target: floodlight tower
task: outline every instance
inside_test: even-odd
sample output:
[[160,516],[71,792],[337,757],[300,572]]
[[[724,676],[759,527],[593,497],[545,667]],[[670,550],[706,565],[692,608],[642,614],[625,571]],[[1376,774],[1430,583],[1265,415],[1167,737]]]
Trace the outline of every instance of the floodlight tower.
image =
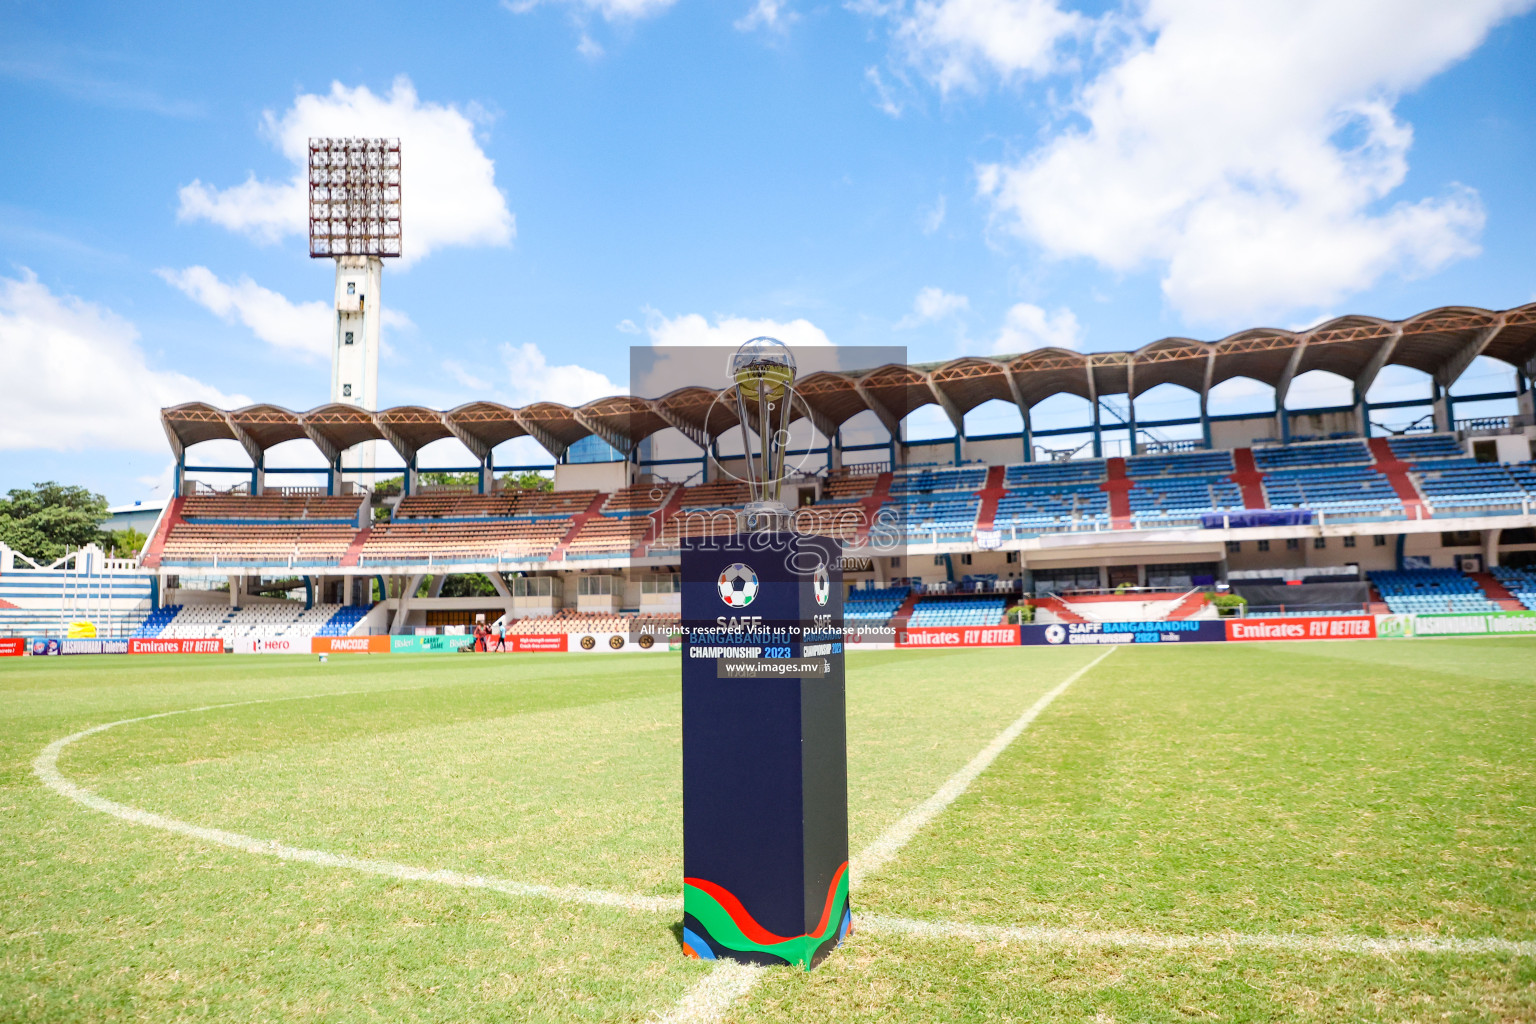
[[[381,284],[383,260],[401,255],[400,143],[397,138],[310,138],[309,143],[309,235],[311,258],[333,258],[336,264],[333,357],[330,400],[376,411],[381,317]],[[363,445],[363,466],[370,470],[375,462],[372,443]]]

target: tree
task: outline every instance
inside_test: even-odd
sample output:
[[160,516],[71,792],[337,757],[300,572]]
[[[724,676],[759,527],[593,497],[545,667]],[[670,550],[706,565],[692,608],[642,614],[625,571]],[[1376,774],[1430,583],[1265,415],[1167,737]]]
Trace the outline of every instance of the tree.
[[110,547],[110,538],[100,527],[108,517],[106,498],[83,487],[48,481],[27,488],[12,489],[5,498],[0,498],[0,542],[41,564],[51,563],[69,552],[94,542],[104,548]]
[[510,473],[501,476],[500,482],[504,488],[516,488],[526,490],[553,492],[554,483],[552,478],[535,471],[528,471],[514,475]]
[[148,540],[146,535],[132,528],[119,531],[111,531],[107,533],[107,542],[103,545],[109,553],[115,551],[117,558],[136,558],[142,551]]

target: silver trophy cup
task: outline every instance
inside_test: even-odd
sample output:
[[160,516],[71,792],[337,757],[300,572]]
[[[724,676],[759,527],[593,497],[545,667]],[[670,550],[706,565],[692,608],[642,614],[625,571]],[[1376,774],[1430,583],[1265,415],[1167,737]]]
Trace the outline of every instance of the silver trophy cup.
[[[781,498],[785,456],[789,438],[793,385],[798,370],[792,353],[781,341],[768,337],[757,337],[743,344],[731,358],[730,373],[735,386],[735,397],[746,462],[745,477],[750,489],[750,500],[740,515],[741,532],[780,531],[789,529],[791,514]],[[749,427],[755,427],[758,443],[754,446]]]

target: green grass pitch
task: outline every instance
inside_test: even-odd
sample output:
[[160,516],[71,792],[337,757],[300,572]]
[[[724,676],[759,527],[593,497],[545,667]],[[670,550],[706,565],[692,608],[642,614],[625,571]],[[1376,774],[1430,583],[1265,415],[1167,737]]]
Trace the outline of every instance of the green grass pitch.
[[[676,911],[599,906],[274,858],[108,815],[45,787],[33,764],[49,743],[98,724],[209,705],[237,705],[115,726],[64,747],[57,770],[110,801],[184,822],[344,857],[671,900],[680,892],[680,742],[677,656],[532,656],[248,657],[4,659],[0,684],[0,1021],[645,1021],[668,1013],[712,968],[680,955]],[[1536,1021],[1536,641],[1514,639],[1122,648],[1073,682],[962,795],[854,892],[856,933],[819,971],[769,970],[723,1021]],[[935,791],[1036,700],[1102,652],[1028,648],[849,655],[851,847],[857,852]],[[1507,940],[1483,946],[1387,951],[1350,945],[1363,937]],[[890,918],[938,923],[928,934],[875,926]],[[1034,927],[1034,939],[970,926]]]

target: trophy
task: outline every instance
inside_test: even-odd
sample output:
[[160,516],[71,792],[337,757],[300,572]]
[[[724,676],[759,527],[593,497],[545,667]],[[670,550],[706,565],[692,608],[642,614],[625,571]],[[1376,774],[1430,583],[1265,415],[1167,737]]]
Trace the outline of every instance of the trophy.
[[840,544],[832,538],[797,533],[780,498],[797,363],[780,341],[760,336],[741,346],[730,359],[752,500],[740,514],[738,533],[684,538],[681,544],[683,890],[682,951],[692,957],[813,969],[840,944],[852,926],[847,823],[846,701]]
[[[777,531],[788,529],[791,513],[782,502],[781,492],[793,394],[792,386],[797,372],[796,363],[788,347],[776,339],[764,336],[749,340],[736,351],[730,361],[730,375],[735,384],[736,404],[742,438],[750,500],[738,518],[741,532]],[[755,422],[758,439],[755,471],[753,446],[749,430],[750,422]]]

